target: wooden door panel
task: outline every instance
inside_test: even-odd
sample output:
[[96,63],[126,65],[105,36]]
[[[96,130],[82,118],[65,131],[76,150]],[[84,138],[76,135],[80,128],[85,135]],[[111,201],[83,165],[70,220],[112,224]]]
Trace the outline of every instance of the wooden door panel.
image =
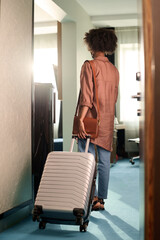
[[160,53],[159,49],[160,35],[160,22],[159,18],[160,0],[143,0],[142,4],[143,6],[143,37],[144,59],[144,85],[141,87],[144,87],[144,119],[142,122],[142,144],[141,148],[142,152],[142,160],[144,163],[144,175],[145,183],[144,187],[145,191],[145,199],[144,203],[145,205],[144,240],[159,240],[160,238],[159,224],[160,212],[160,189],[159,185],[160,173],[159,148],[160,144],[160,106],[159,108],[160,100],[160,69],[159,65],[160,61]]

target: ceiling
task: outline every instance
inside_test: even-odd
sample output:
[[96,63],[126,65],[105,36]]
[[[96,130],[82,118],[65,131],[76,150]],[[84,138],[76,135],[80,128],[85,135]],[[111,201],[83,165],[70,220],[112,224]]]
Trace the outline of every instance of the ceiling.
[[56,20],[49,14],[41,8],[36,4],[35,3],[34,10],[34,34],[36,35],[43,34],[56,33],[57,31],[57,20]]
[[91,18],[91,20],[94,26],[101,27],[107,26],[114,27],[116,27],[137,26],[137,0],[76,0],[87,13]]
[[[137,8],[137,0],[76,0],[79,4],[86,12],[90,17],[92,22],[95,27],[102,27],[106,26],[113,27],[118,27],[137,26],[138,19]],[[57,25],[56,21],[57,21],[50,13],[43,10],[41,6],[38,6],[40,0],[36,0],[34,18],[35,26],[34,31],[35,29],[35,34],[56,33],[57,31]]]

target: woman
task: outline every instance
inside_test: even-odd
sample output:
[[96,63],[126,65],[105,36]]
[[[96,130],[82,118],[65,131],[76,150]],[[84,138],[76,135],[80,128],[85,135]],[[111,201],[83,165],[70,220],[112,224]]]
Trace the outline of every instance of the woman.
[[[87,45],[90,52],[94,60],[94,64],[96,75],[98,94],[100,113],[100,119],[99,134],[96,139],[91,139],[91,142],[89,146],[89,152],[95,155],[95,149],[94,144],[97,148],[98,158],[98,190],[96,190],[92,206],[92,210],[104,210],[104,201],[107,197],[110,167],[110,156],[112,149],[112,145],[114,125],[115,104],[117,100],[118,93],[119,75],[118,71],[114,65],[110,63],[106,55],[111,54],[115,51],[117,44],[117,38],[113,30],[110,30],[106,28],[101,28],[97,29],[92,29],[87,33],[85,35],[84,40]],[[92,74],[92,70],[89,62],[85,61],[81,69],[80,82],[81,80],[81,94],[79,106],[79,111],[78,115],[79,119],[79,132],[78,137],[80,138],[78,142],[79,151],[84,152],[86,139],[86,132],[84,127],[83,120],[85,116],[90,117],[96,117],[97,111],[97,107],[95,95],[93,79]]]

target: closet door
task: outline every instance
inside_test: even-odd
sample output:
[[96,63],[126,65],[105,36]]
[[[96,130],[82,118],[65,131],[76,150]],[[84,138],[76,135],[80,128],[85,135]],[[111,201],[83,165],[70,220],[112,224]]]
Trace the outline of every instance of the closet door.
[[32,34],[33,30],[32,17],[33,4],[32,0],[1,0],[0,3],[0,214],[1,214],[32,199],[32,194],[31,151],[31,105],[32,85]]
[[49,152],[53,151],[53,135],[54,113],[54,108],[55,110],[54,102],[54,98],[53,85],[49,83],[35,83],[34,86],[34,93],[33,114],[33,157],[32,166],[33,170],[34,188],[34,197],[35,197],[38,189],[44,166],[47,156]]

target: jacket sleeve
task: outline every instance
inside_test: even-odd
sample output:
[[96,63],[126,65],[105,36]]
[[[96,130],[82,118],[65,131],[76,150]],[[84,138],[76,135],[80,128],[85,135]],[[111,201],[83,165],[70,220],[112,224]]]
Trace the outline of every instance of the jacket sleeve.
[[80,79],[81,93],[80,102],[80,106],[89,106],[87,107],[92,108],[93,100],[93,85],[92,74],[92,70],[89,62],[85,62],[82,67],[81,70]]

